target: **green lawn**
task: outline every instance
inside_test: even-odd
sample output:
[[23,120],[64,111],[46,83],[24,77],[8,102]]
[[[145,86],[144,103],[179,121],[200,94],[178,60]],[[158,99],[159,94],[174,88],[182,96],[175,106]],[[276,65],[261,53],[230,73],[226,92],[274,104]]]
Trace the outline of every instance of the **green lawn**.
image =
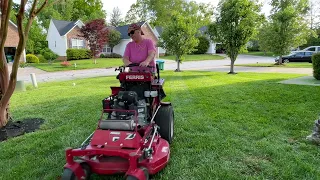
[[[314,122],[319,112],[320,88],[313,86],[285,85],[276,82],[286,79],[298,77],[301,75],[287,74],[273,74],[241,73],[236,75],[214,72],[165,72],[162,76],[166,79],[165,88],[167,100],[172,102],[175,110],[175,138],[171,148],[170,162],[166,168],[153,178],[159,180],[173,179],[177,180],[246,179],[320,179],[319,158],[319,147],[306,141],[305,137],[311,133]],[[119,85],[115,77],[101,77],[95,78],[62,82],[40,83],[38,90],[28,86],[26,92],[15,93],[11,101],[11,111],[15,120],[21,120],[25,118],[42,118],[46,120],[40,131],[35,132],[0,143],[0,179],[28,180],[41,179],[55,180],[61,175],[65,161],[64,150],[68,147],[78,147],[95,128],[101,112],[101,100],[110,94],[109,86]],[[122,176],[102,177],[94,175],[92,179],[122,179]]]
[[[184,60],[182,61],[194,61],[211,60],[221,60],[225,58],[225,57],[218,55],[202,54],[198,55],[186,55]],[[175,56],[163,56],[158,59],[160,59],[175,60]]]
[[258,63],[250,64],[238,64],[234,66],[238,66],[255,67],[274,67],[291,68],[312,68],[312,63],[304,62],[306,63],[300,62],[302,63],[296,62],[298,63],[292,62],[288,63],[286,63],[282,65],[277,65],[269,63],[260,63],[256,64]]
[[247,55],[264,56],[275,56],[273,52],[266,52],[266,53],[258,51],[259,52],[253,52],[243,53]]
[[[62,61],[56,61],[50,65],[50,64],[47,63],[31,64],[30,65],[48,72],[63,71],[74,70],[89,69],[100,68],[104,68],[117,67],[123,64],[121,59],[117,58],[98,58],[97,60],[97,64],[94,64],[94,63],[93,59],[83,60],[77,60],[67,61],[70,62],[71,66],[67,67],[62,66],[60,65]],[[74,64],[76,63],[76,69],[74,65]]]

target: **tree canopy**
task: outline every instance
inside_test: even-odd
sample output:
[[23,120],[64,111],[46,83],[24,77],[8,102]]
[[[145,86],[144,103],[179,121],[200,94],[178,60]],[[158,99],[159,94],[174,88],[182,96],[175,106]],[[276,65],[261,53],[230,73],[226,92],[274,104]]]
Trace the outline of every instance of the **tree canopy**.
[[126,23],[130,23],[142,21],[148,21],[151,25],[156,26],[165,26],[167,22],[171,21],[171,17],[174,12],[180,12],[181,15],[188,15],[192,14],[197,19],[197,23],[199,23],[203,25],[207,25],[210,21],[213,15],[213,7],[209,2],[208,4],[202,3],[197,3],[193,1],[189,2],[182,0],[137,0],[137,2],[131,5],[131,9],[127,12],[125,20]]
[[238,55],[241,50],[248,42],[253,35],[255,30],[262,18],[259,14],[260,10],[260,6],[256,1],[252,0],[224,0],[220,2],[218,8],[218,13],[217,18],[215,22],[209,25],[208,32],[210,37],[213,41],[222,43],[226,49],[226,54],[230,57],[231,61],[230,72],[228,73],[234,74],[234,63]]
[[261,48],[264,50],[270,51],[280,56],[279,64],[282,64],[282,56],[288,54],[291,49],[307,43],[307,38],[315,36],[315,32],[310,29],[307,24],[304,17],[308,11],[308,5],[307,0],[272,0],[271,4],[272,8],[271,14],[268,21],[266,21],[260,29],[259,38]]
[[158,46],[163,48],[170,53],[176,56],[177,67],[176,71],[180,71],[180,63],[183,59],[183,56],[194,51],[196,46],[197,46],[199,41],[196,37],[196,35],[198,32],[198,28],[196,25],[195,19],[190,16],[186,16],[182,15],[179,13],[173,13],[170,20],[166,26],[165,26],[160,38]]

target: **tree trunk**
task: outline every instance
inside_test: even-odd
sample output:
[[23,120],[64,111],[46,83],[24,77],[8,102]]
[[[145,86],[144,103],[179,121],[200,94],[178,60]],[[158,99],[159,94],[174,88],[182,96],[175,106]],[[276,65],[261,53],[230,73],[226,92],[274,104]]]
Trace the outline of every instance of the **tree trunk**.
[[234,71],[234,64],[235,60],[233,59],[231,59],[230,72],[227,74],[236,74]]
[[178,72],[180,72],[180,60],[178,56],[176,56],[177,68],[175,71]]
[[0,128],[6,125],[8,121],[9,116],[8,115],[8,105],[15,88],[17,79],[17,75],[19,64],[20,59],[24,49],[25,49],[26,42],[28,38],[28,34],[32,24],[33,20],[40,11],[48,4],[48,0],[45,0],[39,9],[35,9],[38,1],[33,1],[32,6],[30,12],[28,21],[24,30],[22,24],[24,16],[25,10],[25,6],[28,1],[21,1],[20,8],[18,14],[16,15],[18,31],[19,35],[19,40],[16,52],[14,58],[15,60],[12,66],[12,71],[10,75],[10,80],[9,76],[7,64],[4,52],[4,43],[6,39],[8,29],[9,15],[10,14],[5,11],[10,12],[11,8],[12,0],[8,0],[10,1],[5,1],[8,3],[6,7],[2,3],[3,6],[1,8],[3,14],[1,16],[1,29],[0,34],[1,38],[0,42],[0,71],[1,69],[0,76],[0,86],[1,90],[0,97]]
[[279,65],[282,65],[283,63],[282,58],[282,54],[281,56],[280,54],[278,63],[275,64]]
[[1,70],[0,73],[0,128],[6,125],[8,121],[9,114],[8,113],[8,107],[9,101],[8,103],[4,103],[2,100],[2,99],[8,88],[9,82],[9,78],[8,67],[6,61],[5,54],[4,56],[4,51],[1,51],[0,53],[0,57],[2,57],[0,60],[2,62],[2,66],[0,69]]
[[0,37],[0,128],[6,125],[7,124],[9,115],[8,114],[8,109],[9,99],[7,100],[6,94],[7,94],[9,83],[9,75],[6,57],[5,58],[4,45],[7,38],[8,28],[9,19],[9,15],[11,8],[12,0],[8,0],[10,1],[1,1],[0,5],[1,5],[0,9],[2,13],[0,18],[1,22]]

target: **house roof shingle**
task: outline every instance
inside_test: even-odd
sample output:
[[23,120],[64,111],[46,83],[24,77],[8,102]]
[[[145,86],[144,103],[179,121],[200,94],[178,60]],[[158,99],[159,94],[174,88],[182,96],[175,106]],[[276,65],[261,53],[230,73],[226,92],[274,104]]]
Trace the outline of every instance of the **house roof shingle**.
[[68,32],[75,26],[77,21],[68,21],[58,20],[52,19],[52,20],[60,35],[62,36],[66,34]]
[[[127,33],[128,27],[130,24],[127,25],[125,25],[116,27],[116,30],[120,32],[121,34],[121,39],[130,39],[129,35],[128,37],[128,31]],[[143,20],[142,22],[138,22],[139,25],[143,25],[145,23]]]

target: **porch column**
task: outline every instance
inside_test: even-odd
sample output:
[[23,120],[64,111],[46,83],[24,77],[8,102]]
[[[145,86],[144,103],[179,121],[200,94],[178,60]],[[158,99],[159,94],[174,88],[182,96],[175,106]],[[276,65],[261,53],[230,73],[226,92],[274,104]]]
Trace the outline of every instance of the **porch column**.
[[26,62],[26,52],[24,48],[23,53],[23,61]]

